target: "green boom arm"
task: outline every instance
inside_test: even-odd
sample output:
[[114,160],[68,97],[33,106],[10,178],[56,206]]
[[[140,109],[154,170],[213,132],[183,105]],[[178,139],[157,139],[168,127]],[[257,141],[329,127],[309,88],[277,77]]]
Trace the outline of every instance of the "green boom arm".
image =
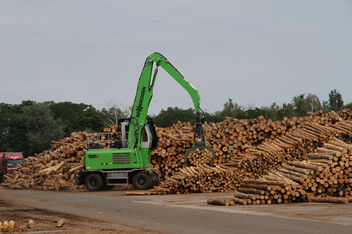
[[[153,90],[157,73],[158,71],[158,67],[160,66],[167,72],[183,87],[184,87],[191,97],[194,105],[195,110],[197,114],[197,119],[200,114],[200,98],[198,90],[192,86],[168,60],[164,56],[159,53],[154,53],[146,58],[145,64],[140,77],[134,102],[131,117],[129,129],[128,146],[132,148],[137,145],[138,148],[141,144],[143,127],[144,127],[146,123],[148,110],[153,94]],[[154,63],[156,66],[153,77],[152,76],[153,67]]]

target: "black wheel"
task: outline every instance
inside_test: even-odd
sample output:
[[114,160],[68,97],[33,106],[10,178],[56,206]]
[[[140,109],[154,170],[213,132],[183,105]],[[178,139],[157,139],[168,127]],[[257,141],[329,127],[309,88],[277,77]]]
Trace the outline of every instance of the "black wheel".
[[4,182],[3,181],[3,175],[0,175],[0,183]]
[[152,176],[147,173],[143,172],[139,172],[133,177],[132,182],[134,188],[138,190],[145,190],[151,188],[153,185],[153,181]]
[[85,184],[86,188],[90,191],[98,191],[103,189],[104,187],[104,181],[101,175],[94,173],[90,174],[88,174],[85,179]]
[[161,181],[160,176],[157,174],[156,173],[153,177],[153,186],[156,186],[160,185]]

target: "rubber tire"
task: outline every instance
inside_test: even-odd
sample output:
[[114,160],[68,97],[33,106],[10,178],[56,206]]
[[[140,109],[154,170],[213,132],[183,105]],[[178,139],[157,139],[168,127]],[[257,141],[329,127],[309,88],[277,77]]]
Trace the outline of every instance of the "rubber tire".
[[156,177],[153,182],[153,186],[157,186],[160,185],[161,181],[161,179],[159,175],[157,174],[153,175]]
[[147,173],[144,172],[140,172],[135,175],[134,176],[132,180],[132,184],[134,188],[134,189],[139,190],[146,190],[152,187],[153,185],[153,181],[152,176]]
[[102,176],[96,173],[91,173],[93,174],[88,174],[85,178],[85,185],[89,192],[90,191],[98,191],[102,190],[105,186],[104,180],[103,180]]

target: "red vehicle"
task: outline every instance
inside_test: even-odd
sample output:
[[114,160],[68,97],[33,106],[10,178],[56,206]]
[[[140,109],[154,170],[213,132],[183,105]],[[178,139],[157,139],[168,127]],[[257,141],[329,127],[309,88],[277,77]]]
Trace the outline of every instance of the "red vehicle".
[[3,179],[3,175],[7,174],[8,173],[13,173],[13,172],[17,167],[18,165],[22,163],[23,159],[24,158],[22,153],[20,152],[15,153],[11,152],[1,152],[0,155],[0,183],[1,183]]

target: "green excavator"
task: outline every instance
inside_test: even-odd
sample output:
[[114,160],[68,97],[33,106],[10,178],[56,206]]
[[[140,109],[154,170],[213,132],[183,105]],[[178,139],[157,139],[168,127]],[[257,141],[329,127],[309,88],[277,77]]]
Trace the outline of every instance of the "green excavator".
[[204,114],[200,107],[200,98],[198,90],[192,86],[170,62],[169,60],[159,53],[153,53],[146,59],[138,84],[132,111],[130,119],[119,119],[120,133],[119,140],[114,140],[113,147],[106,149],[98,149],[96,142],[100,139],[105,139],[102,141],[113,141],[112,137],[106,133],[102,133],[94,142],[93,147],[88,143],[88,148],[85,152],[84,159],[84,169],[79,175],[78,180],[78,184],[84,184],[89,191],[94,191],[113,188],[114,185],[128,184],[132,184],[135,189],[145,190],[160,184],[160,173],[157,169],[152,167],[151,160],[151,150],[157,146],[158,137],[152,119],[147,115],[149,106],[153,95],[153,91],[159,66],[161,67],[183,87],[188,92],[192,99],[196,114],[196,125],[194,134],[192,147],[186,151],[185,158],[185,163],[188,164],[188,155],[193,151],[197,149],[206,149],[212,152],[211,165],[215,157],[214,152],[207,144],[203,130]]

